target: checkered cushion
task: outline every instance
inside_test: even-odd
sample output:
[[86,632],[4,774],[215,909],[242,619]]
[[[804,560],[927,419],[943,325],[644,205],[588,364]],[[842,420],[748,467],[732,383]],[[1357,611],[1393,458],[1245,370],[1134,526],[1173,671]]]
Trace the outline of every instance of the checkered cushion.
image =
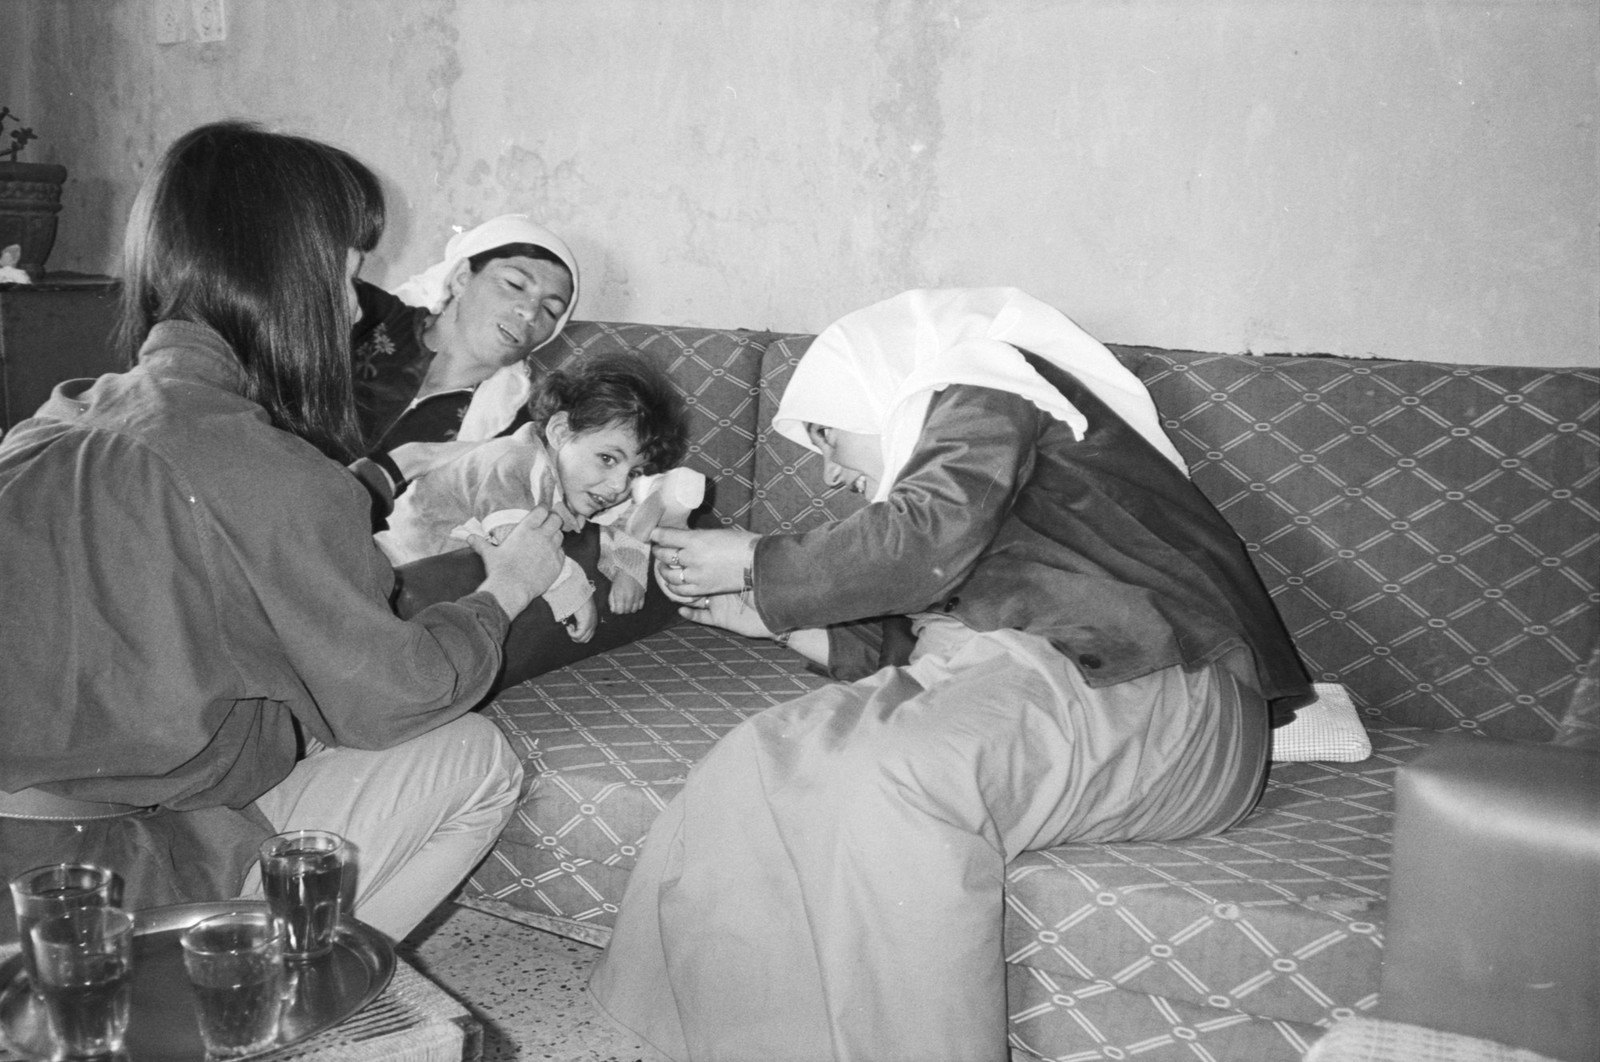
[[[1382,722],[1370,728],[1375,754],[1361,763],[1275,763],[1259,809],[1240,826],[1220,836],[1168,843],[1066,846],[1025,854],[1009,867],[1007,933],[1013,1036],[1042,1058],[1115,1057],[1107,1047],[1135,1054],[1159,1048],[1188,1059],[1198,1043],[1220,1058],[1296,1058],[1324,1025],[1375,1005],[1388,882],[1394,771],[1436,741],[1439,733]],[[1278,1045],[1269,1055],[1247,1046],[1263,1040]]]
[[753,712],[793,698],[825,681],[804,669],[795,655],[769,642],[754,642],[709,628],[683,623],[640,641],[556,671],[506,691],[486,709],[524,761],[528,793],[497,845],[469,882],[467,897],[497,901],[537,916],[532,922],[598,944],[610,930],[629,873],[650,823],[682,785],[690,767],[726,732]]
[[1125,348],[1118,351],[1147,385],[1197,483],[1244,539],[1314,679],[1347,685],[1359,707],[1395,720],[1440,729],[1477,730],[1498,737],[1549,741],[1600,632],[1600,372],[1312,357],[1248,357]]

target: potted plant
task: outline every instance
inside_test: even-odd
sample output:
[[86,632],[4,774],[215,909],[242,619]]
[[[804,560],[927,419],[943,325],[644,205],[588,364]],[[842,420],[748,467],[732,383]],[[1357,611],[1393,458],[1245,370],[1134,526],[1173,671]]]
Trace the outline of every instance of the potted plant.
[[[13,245],[20,246],[20,256],[15,265],[33,278],[41,274],[55,239],[62,187],[67,175],[66,167],[55,164],[20,162],[16,159],[28,142],[38,138],[32,129],[22,126],[20,119],[7,107],[0,107],[0,254]],[[14,124],[7,134],[5,127],[8,121]]]

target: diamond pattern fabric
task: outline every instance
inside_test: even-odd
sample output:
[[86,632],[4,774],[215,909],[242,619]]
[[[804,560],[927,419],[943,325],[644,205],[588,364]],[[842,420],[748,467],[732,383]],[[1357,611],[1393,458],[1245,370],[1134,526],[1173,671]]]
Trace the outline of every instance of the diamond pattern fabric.
[[[1387,724],[1371,727],[1374,756],[1360,763],[1275,763],[1259,809],[1240,826],[1221,836],[1166,843],[1065,846],[1023,855],[1008,868],[1007,959],[1030,974],[1013,980],[1011,1001],[1014,1030],[1033,1024],[1044,1032],[1026,1046],[1044,1058],[1074,1057],[1076,1052],[1169,1038],[1173,1043],[1230,1042],[1244,1033],[1237,1015],[1272,1026],[1290,1047],[1299,1043],[1286,1030],[1321,1025],[1370,1008],[1376,1003],[1392,827],[1394,771],[1426,749],[1439,732]],[[1123,994],[1116,1033],[1043,1018],[1115,989]],[[1191,1016],[1178,1016],[1180,1004],[1206,1017],[1194,1039],[1177,1029],[1197,1030]],[[1236,1058],[1234,1046],[1216,1057]]]
[[[1374,1007],[1386,914],[1394,773],[1448,729],[1543,741],[1552,738],[1600,637],[1600,490],[1600,373],[1299,357],[1256,357],[1112,347],[1148,386],[1195,480],[1238,531],[1286,620],[1314,680],[1346,686],[1366,725],[1374,755],[1358,763],[1274,763],[1261,808],[1227,835],[1177,843],[1066,846],[1025,855],[1008,868],[1006,936],[1013,1050],[1015,1058],[1297,1060],[1328,1026]],[[744,718],[824,683],[784,649],[683,623],[507,690],[486,709],[525,760],[528,792],[509,828],[468,884],[463,900],[592,943],[604,943],[648,827],[710,745]],[[562,336],[564,358],[600,349],[634,349],[660,361],[690,396],[695,445],[688,462],[716,483],[708,521],[772,532],[799,531],[853,512],[862,499],[823,487],[816,457],[770,431],[771,412],[810,337],[583,322]]]
[[1549,741],[1600,629],[1600,372],[1324,358],[1227,356],[1131,349],[1119,351],[1149,388],[1194,479],[1246,541],[1314,680],[1345,684],[1362,708],[1396,720],[1441,729],[1475,730],[1498,737]]
[[805,670],[797,656],[769,642],[754,642],[706,627],[681,624],[643,640],[575,664],[506,691],[486,709],[523,760],[528,793],[497,845],[469,882],[468,896],[498,901],[536,913],[559,931],[598,943],[613,923],[617,904],[650,823],[682,785],[690,769],[720,737],[752,713],[793,698],[826,680]]

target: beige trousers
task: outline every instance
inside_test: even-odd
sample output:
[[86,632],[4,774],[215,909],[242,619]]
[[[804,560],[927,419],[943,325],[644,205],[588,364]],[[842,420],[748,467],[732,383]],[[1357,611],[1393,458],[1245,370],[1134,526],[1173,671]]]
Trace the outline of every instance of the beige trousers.
[[[356,869],[353,886],[354,916],[399,941],[456,888],[489,849],[514,812],[522,784],[522,766],[499,729],[481,716],[469,713],[431,732],[383,751],[321,747],[302,759],[286,779],[258,799],[257,805],[280,832],[297,829],[327,829],[344,836],[354,852]],[[259,867],[251,868],[241,896],[261,897]]]
[[1267,755],[1267,709],[1221,666],[1167,670],[1107,688],[1090,688],[1075,667],[1039,637],[1006,631],[965,635],[914,661],[852,684],[826,687],[752,718],[717,743],[655,823],[628,886],[614,936],[590,983],[600,1008],[674,1058],[694,1062],[895,1062],[1001,1062],[1007,1055],[1002,917],[1005,864],[1023,851],[1065,842],[1168,839],[1224,829],[1248,812],[1258,795]]

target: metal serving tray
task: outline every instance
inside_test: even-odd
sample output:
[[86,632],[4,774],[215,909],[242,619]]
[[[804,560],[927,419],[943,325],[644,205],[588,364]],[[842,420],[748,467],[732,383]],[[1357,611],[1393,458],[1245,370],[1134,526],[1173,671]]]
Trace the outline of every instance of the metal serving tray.
[[[193,995],[185,972],[179,936],[182,929],[208,916],[259,905],[242,900],[178,905],[135,912],[133,995],[125,1051],[128,1062],[204,1062],[206,1057],[193,1008]],[[283,1015],[275,1048],[295,1043],[340,1023],[375,999],[389,983],[396,964],[393,946],[381,933],[348,916],[336,928],[334,951],[329,956],[289,967],[294,991]],[[0,964],[0,1043],[27,1059],[49,1060],[56,1051],[43,1009],[34,996],[19,954]]]

